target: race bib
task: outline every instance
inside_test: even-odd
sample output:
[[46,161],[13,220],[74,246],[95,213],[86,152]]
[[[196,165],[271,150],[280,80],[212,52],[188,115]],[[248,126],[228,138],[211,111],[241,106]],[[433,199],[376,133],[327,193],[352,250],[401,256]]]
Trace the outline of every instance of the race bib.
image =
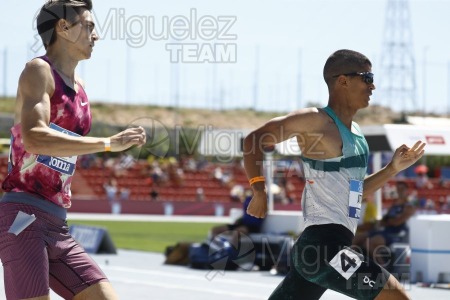
[[[54,170],[59,172],[70,176],[74,174],[77,158],[77,156],[63,157],[57,157],[42,155],[38,155],[36,161]],[[50,128],[69,135],[74,136],[81,136],[72,132],[50,122]]]
[[351,249],[346,247],[346,248],[338,252],[335,256],[329,263],[341,276],[348,280],[358,269],[361,265],[363,261],[362,256]]
[[363,185],[363,181],[357,180],[350,180],[349,207],[349,217],[352,218],[356,219],[360,219],[361,207],[362,201]]

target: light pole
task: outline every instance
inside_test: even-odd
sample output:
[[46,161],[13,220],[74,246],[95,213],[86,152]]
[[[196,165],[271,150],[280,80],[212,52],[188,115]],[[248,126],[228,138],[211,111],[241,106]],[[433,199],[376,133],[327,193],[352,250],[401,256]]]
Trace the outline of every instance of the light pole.
[[450,114],[450,61],[448,61],[448,66],[447,64],[448,70],[447,68],[448,76],[447,93],[448,100],[447,109],[447,115],[449,118]]
[[423,116],[427,115],[426,114],[426,92],[427,76],[426,72],[427,64],[427,54],[429,47],[428,45],[423,47],[423,65],[422,69],[423,73],[423,85],[422,89],[423,95],[422,94],[423,100],[422,98],[423,104]]
[[7,98],[7,83],[8,85],[7,78],[8,78],[7,73],[8,65],[7,67],[8,55],[8,48],[6,47],[4,48],[3,57],[3,97]]

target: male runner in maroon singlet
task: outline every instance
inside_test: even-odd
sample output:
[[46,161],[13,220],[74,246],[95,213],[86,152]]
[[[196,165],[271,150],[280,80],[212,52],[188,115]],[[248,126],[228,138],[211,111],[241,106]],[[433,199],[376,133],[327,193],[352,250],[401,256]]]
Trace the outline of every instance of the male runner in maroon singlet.
[[75,74],[75,69],[79,61],[90,58],[95,43],[98,39],[91,12],[92,0],[54,0],[45,2],[37,18],[37,27],[46,51],[45,56],[36,58],[27,63],[20,77],[15,109],[15,121],[11,131],[11,145],[8,175],[1,186],[6,192],[0,203],[0,258],[3,264],[6,295],[7,299],[49,299],[49,287],[65,299],[117,299],[118,297],[102,271],[69,234],[66,219],[66,211],[71,205],[70,185],[75,168],[77,155],[107,151],[123,151],[135,145],[142,146],[146,141],[146,134],[142,127],[130,128],[108,138],[84,137],[91,129],[91,114],[83,83]]

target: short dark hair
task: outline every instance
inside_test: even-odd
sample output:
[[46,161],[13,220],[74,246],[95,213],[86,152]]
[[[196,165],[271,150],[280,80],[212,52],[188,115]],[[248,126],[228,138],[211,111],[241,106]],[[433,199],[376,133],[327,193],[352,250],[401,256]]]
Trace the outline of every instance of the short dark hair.
[[71,23],[76,22],[83,9],[91,11],[93,7],[92,0],[48,0],[42,7],[36,19],[38,32],[42,40],[45,49],[56,41],[55,26],[59,20],[64,19]]
[[336,75],[362,71],[360,69],[368,65],[372,67],[372,64],[368,58],[364,55],[358,52],[352,50],[342,49],[331,54],[324,65],[323,74],[324,79],[328,86],[335,80]]

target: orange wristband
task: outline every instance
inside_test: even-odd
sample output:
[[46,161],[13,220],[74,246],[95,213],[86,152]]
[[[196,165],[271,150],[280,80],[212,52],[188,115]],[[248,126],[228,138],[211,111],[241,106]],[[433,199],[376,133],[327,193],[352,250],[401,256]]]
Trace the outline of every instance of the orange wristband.
[[111,150],[111,142],[109,138],[107,139],[105,139],[104,142],[104,151],[106,152],[110,152]]
[[265,181],[265,177],[263,176],[256,176],[258,177],[254,177],[249,180],[250,185],[251,185],[257,182],[263,182]]

